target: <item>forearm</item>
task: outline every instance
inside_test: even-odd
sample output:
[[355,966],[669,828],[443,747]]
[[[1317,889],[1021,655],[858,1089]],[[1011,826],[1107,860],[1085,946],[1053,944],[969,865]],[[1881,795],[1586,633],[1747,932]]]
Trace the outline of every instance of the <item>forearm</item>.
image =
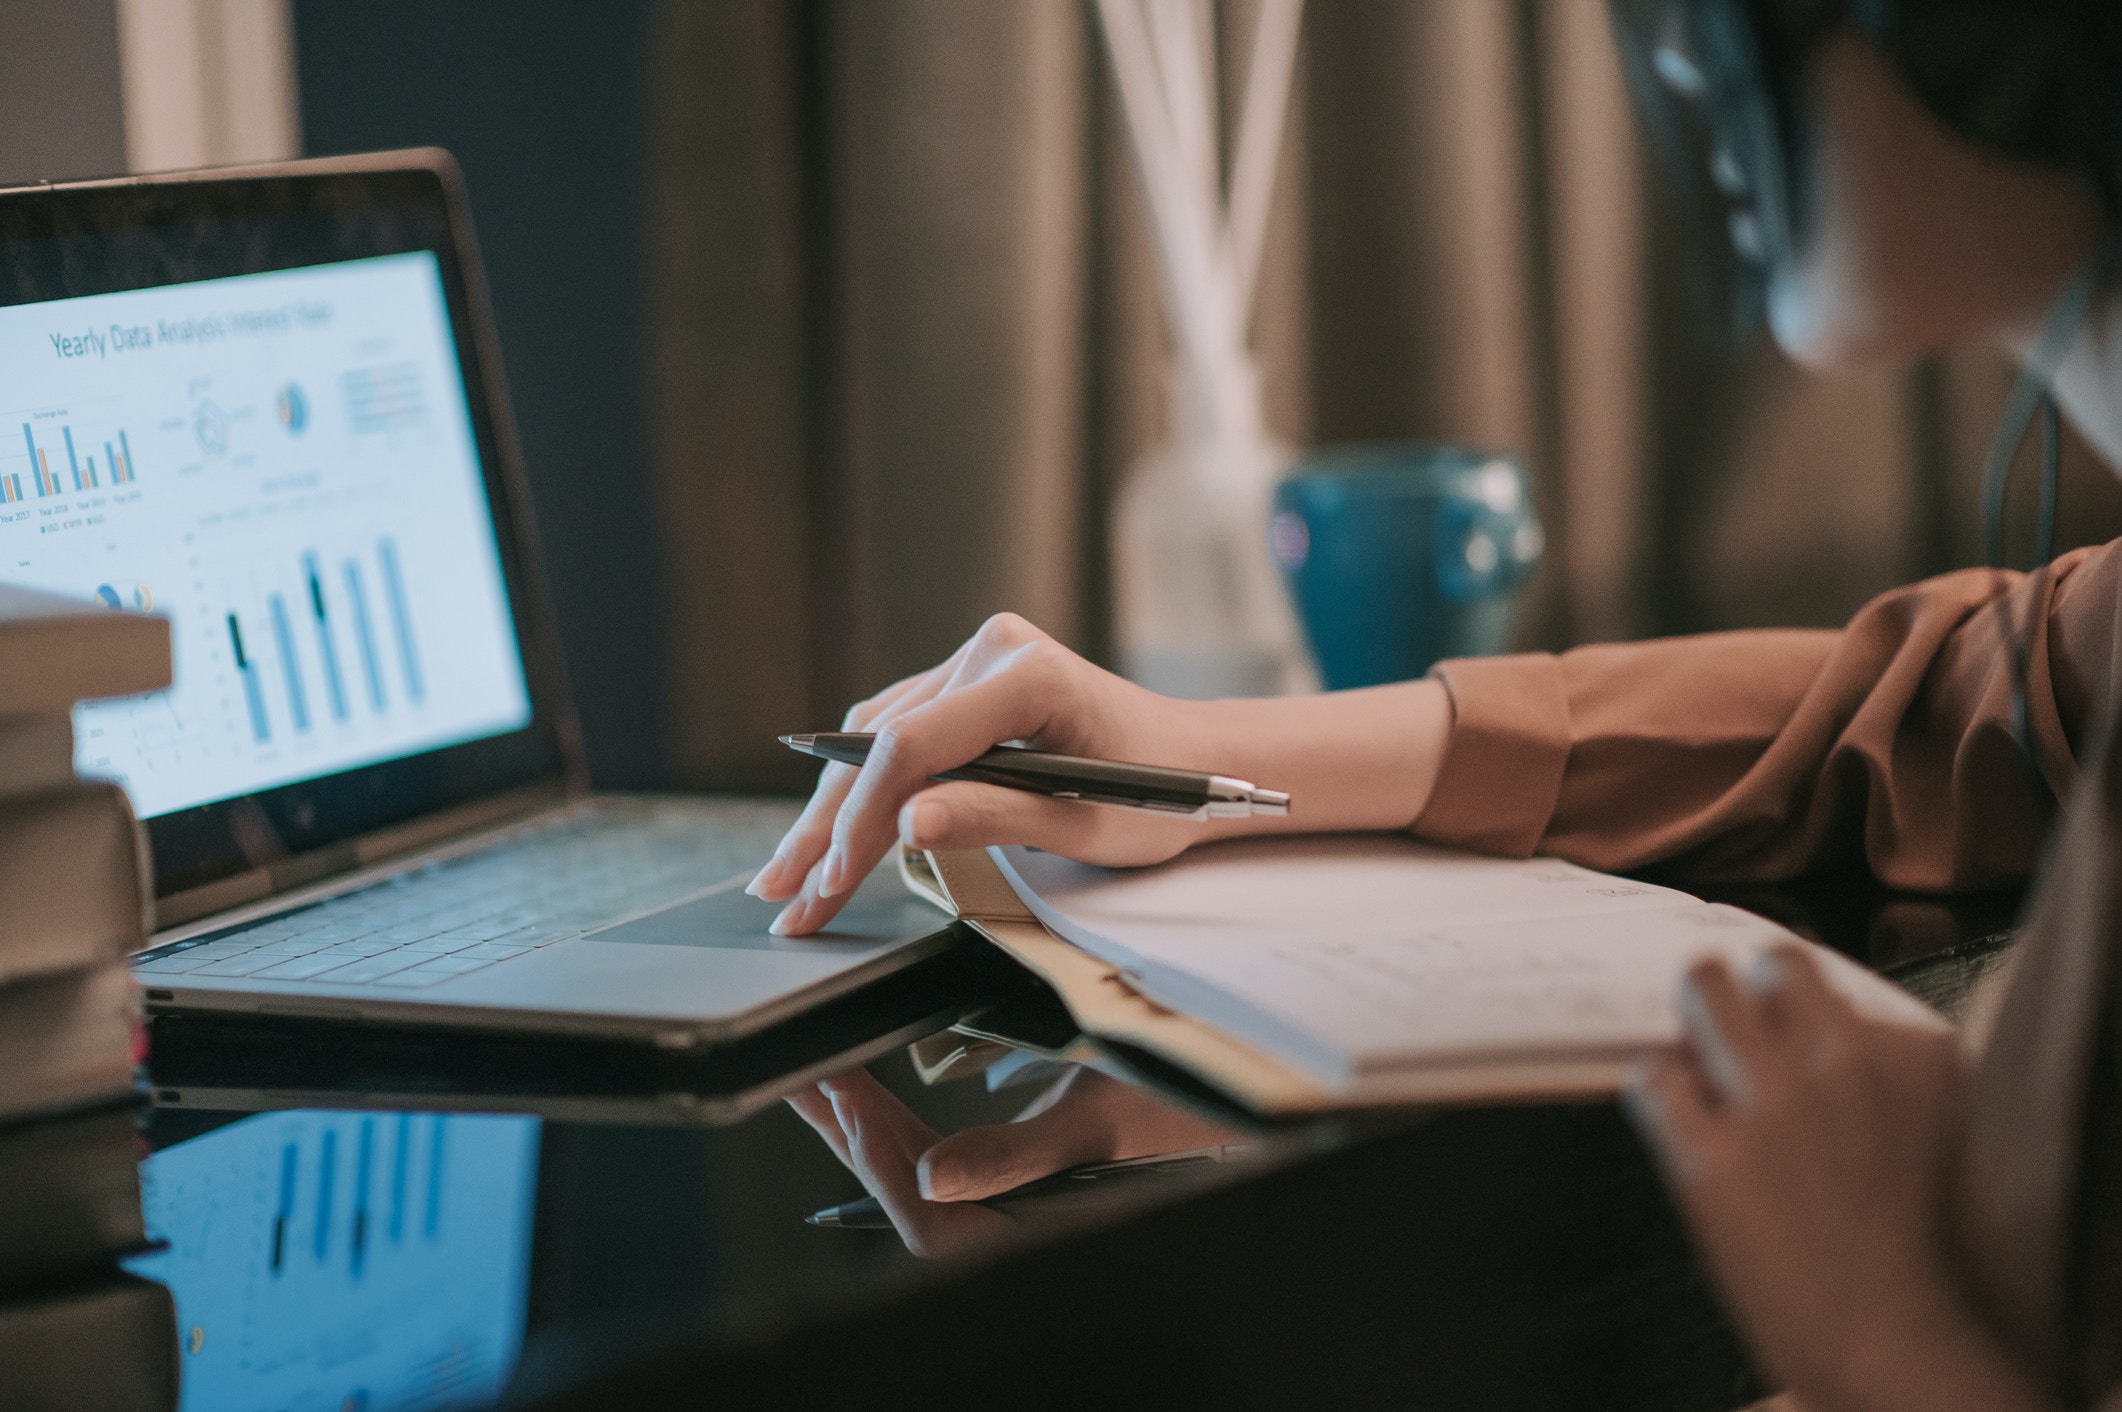
[[1729,633],[1441,664],[1456,710],[1443,768],[1416,831],[1446,844],[1509,855],[1550,853],[1614,872],[1664,865],[1698,878],[1773,879],[1860,858],[1883,880],[1911,890],[1962,889],[2021,881],[2032,868],[2049,803],[2014,741],[2011,624],[2031,625],[2024,713],[2045,775],[2059,791],[2072,777],[2071,743],[2106,689],[2122,580],[2122,542],[2066,556],[2042,576],[1966,570],[1880,596],[1843,630]]
[[1189,703],[1181,727],[1202,767],[1292,794],[1292,810],[1288,817],[1217,821],[1209,830],[1217,837],[1243,833],[1395,830],[1407,828],[1421,813],[1435,784],[1453,718],[1449,697],[1441,681],[1425,680],[1312,696]]

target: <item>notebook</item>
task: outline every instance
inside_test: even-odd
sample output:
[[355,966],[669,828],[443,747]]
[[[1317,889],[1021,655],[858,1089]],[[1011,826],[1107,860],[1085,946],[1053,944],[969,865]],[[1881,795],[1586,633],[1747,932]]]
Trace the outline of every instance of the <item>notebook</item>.
[[1908,1025],[1941,1026],[1943,1019],[1881,978],[1753,913],[1553,859],[1512,860],[1462,855],[1389,834],[1237,840],[1205,846],[1162,866],[1133,870],[1095,868],[1024,847],[901,857],[908,886],[958,914],[1053,985],[1087,1035],[1150,1052],[1262,1114],[1403,1103],[1520,1100],[1592,1096],[1616,1091],[1633,1061],[1678,1037],[1677,986],[1689,965],[1718,954],[1741,968],[1778,942],[1810,946],[1834,984],[1870,1013]]

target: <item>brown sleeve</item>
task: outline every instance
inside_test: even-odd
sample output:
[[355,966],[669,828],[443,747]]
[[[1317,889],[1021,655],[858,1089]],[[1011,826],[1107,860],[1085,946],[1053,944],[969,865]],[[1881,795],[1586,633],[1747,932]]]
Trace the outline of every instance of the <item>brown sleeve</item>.
[[2121,541],[2070,553],[2035,575],[1968,569],[1887,593],[1867,604],[1843,631],[1748,631],[1439,664],[1456,712],[1445,763],[1416,833],[1464,848],[1521,856],[1540,851],[1611,871],[1663,866],[1699,879],[1766,880],[1861,857],[1891,886],[1927,890],[1967,889],[2018,881],[2032,872],[2053,795],[2036,782],[2013,742],[2008,635],[1995,599],[2032,627],[2027,714],[2047,780],[2059,792],[2075,778],[2070,746],[2109,676],[2122,563]]

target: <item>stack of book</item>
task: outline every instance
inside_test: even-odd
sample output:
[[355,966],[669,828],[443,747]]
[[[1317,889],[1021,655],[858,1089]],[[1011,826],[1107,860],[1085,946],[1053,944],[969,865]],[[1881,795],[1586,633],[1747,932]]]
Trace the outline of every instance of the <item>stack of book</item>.
[[139,1067],[145,1056],[145,1023],[125,959],[152,928],[152,874],[143,834],[119,786],[76,778],[73,705],[80,700],[157,690],[172,680],[168,622],[0,585],[0,1405],[9,1408],[174,1408],[177,1399],[177,1349],[173,1304],[163,1287],[124,1274],[118,1260],[145,1246],[139,1178]]

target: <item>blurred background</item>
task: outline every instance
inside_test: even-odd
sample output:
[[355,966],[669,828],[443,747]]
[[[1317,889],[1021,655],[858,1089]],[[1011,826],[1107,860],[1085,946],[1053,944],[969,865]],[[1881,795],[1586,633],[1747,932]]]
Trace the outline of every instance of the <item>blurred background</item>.
[[[1139,188],[1089,5],[1071,0],[0,0],[0,181],[34,181],[421,144],[447,146],[464,166],[485,254],[560,625],[597,780],[604,787],[801,788],[810,774],[772,736],[835,724],[847,703],[946,654],[990,612],[1015,609],[1097,659],[1113,653],[1108,512],[1120,480],[1166,426],[1166,339]],[[1307,7],[1253,333],[1272,430],[1294,447],[1396,438],[1461,441],[1520,453],[1532,468],[1549,547],[1519,627],[1523,647],[1771,624],[1834,625],[1883,588],[1979,560],[1975,486],[2012,370],[1987,352],[1826,381],[1716,334],[1689,294],[1689,248],[1635,130],[1600,0],[1315,0]],[[2061,526],[2065,546],[2122,534],[2122,491],[2075,441],[2065,447]],[[1218,67],[1242,71],[1254,0],[1211,0]]]

